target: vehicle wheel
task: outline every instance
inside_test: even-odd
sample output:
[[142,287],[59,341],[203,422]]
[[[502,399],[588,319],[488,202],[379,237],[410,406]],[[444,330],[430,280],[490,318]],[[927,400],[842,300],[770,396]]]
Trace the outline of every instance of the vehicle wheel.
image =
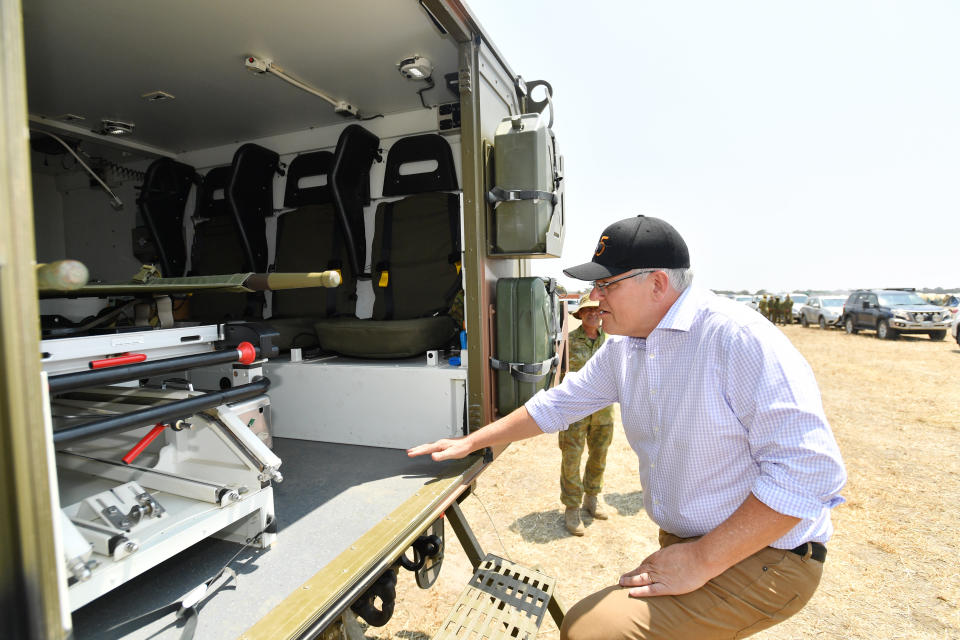
[[899,333],[895,330],[890,328],[887,319],[882,319],[878,321],[877,330],[877,338],[883,340],[894,340],[899,337]]
[[819,328],[824,331],[827,327],[825,319],[823,316],[820,316],[818,320]]
[[855,326],[852,317],[848,316],[845,320],[844,326],[847,334],[857,334],[858,330]]
[[807,317],[804,313],[802,316],[801,314],[800,322],[803,328],[808,328],[809,324]]
[[945,339],[946,335],[946,330],[937,330],[935,331],[931,331],[929,335],[931,339],[935,341],[941,341]]

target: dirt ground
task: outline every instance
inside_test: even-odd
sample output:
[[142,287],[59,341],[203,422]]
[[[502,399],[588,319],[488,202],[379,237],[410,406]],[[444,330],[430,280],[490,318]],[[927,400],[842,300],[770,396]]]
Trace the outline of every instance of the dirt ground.
[[[833,511],[836,532],[830,543],[824,578],[814,598],[798,615],[755,638],[926,639],[960,638],[960,387],[955,380],[960,369],[960,349],[953,341],[935,342],[923,336],[880,342],[869,331],[851,337],[838,330],[803,329],[795,325],[782,329],[811,365],[820,384],[825,409],[845,459],[849,480],[843,494],[847,502]],[[603,497],[612,515],[608,521],[588,521],[585,538],[570,537],[562,526],[558,487],[560,456],[556,436],[543,436],[512,445],[480,479],[476,494],[465,501],[462,507],[483,549],[538,569],[557,579],[557,597],[565,607],[611,583],[656,549],[656,528],[643,511],[634,455],[619,429],[609,453]],[[367,638],[427,639],[436,631],[472,572],[453,531],[447,528],[447,556],[438,583],[428,591],[418,590],[410,573],[400,572],[395,616],[384,628],[366,630]],[[560,633],[548,616],[537,638],[556,640]]]

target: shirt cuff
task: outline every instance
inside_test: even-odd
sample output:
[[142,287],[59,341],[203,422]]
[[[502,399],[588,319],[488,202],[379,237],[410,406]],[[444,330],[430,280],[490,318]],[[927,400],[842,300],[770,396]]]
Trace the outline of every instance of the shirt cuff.
[[779,513],[797,518],[815,520],[821,516],[825,508],[832,508],[844,502],[843,498],[839,496],[832,497],[825,502],[809,495],[786,489],[776,484],[774,480],[768,476],[760,476],[756,480],[752,489],[753,495],[764,504]]
[[541,390],[525,403],[525,407],[531,417],[542,431],[547,434],[559,432],[568,426],[559,413],[551,408],[544,400],[547,392],[545,390]]

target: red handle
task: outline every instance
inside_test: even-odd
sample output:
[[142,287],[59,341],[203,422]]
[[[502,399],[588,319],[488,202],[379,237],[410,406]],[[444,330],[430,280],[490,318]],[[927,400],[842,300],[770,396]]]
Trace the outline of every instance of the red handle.
[[239,362],[242,364],[251,364],[256,358],[256,354],[255,347],[249,342],[240,342],[237,348],[239,356]]
[[98,360],[90,361],[89,364],[90,369],[100,369],[109,367],[136,363],[145,361],[147,358],[146,354],[138,354],[126,353],[119,356]]
[[158,437],[165,427],[165,424],[158,424],[139,441],[121,460],[126,464],[131,464],[150,443]]

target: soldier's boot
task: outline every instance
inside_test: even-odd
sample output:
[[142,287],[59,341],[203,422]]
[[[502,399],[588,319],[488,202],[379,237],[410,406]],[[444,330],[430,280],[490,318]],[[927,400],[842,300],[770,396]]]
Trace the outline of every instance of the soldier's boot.
[[564,516],[564,524],[569,533],[575,536],[584,536],[585,531],[582,525],[579,513],[579,509],[575,507],[567,507]]
[[586,494],[583,501],[583,509],[589,513],[594,518],[600,520],[604,520],[608,519],[608,515],[603,508],[602,504],[598,501],[598,496]]

